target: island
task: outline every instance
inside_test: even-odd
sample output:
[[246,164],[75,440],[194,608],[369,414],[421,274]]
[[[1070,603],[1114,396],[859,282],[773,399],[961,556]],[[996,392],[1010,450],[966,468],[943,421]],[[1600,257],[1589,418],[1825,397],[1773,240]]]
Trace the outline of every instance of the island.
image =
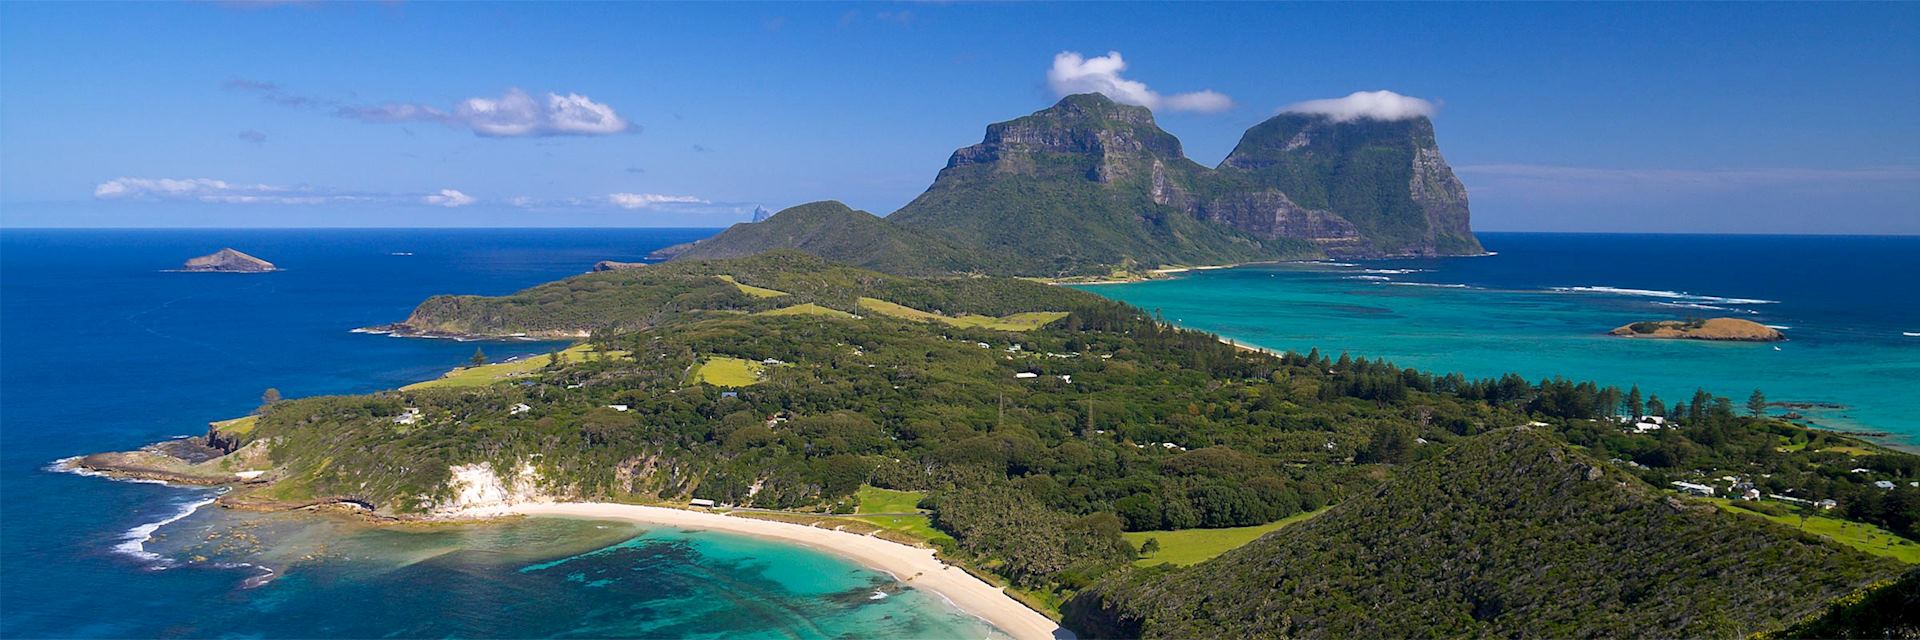
[[[336,509],[374,523],[565,515],[726,530],[818,547],[895,575],[902,585],[939,594],[1016,638],[1257,636],[1396,637],[1439,631],[1446,635],[1716,637],[1782,630],[1849,596],[1867,597],[1920,563],[1920,531],[1906,511],[1915,456],[1735,407],[1705,391],[1664,399],[1587,382],[1430,374],[1363,357],[1251,351],[1087,292],[1013,277],[905,276],[785,250],[727,259],[682,258],[637,269],[589,272],[503,296],[435,295],[385,333],[483,339],[572,335],[575,345],[540,356],[460,367],[439,378],[376,393],[267,400],[247,416],[208,425],[207,434],[134,451],[69,458],[62,467],[114,476],[225,486],[215,505],[236,509]],[[855,219],[836,204],[804,213]],[[1635,428],[1642,416],[1660,416],[1657,434]]]
[[192,272],[216,272],[257,273],[277,271],[277,267],[272,263],[232,248],[224,248],[214,253],[189,259],[183,265],[181,270]]
[[1720,341],[1770,342],[1786,340],[1785,334],[1775,329],[1752,321],[1733,318],[1699,319],[1636,322],[1613,329],[1609,335],[1633,338],[1680,339]]

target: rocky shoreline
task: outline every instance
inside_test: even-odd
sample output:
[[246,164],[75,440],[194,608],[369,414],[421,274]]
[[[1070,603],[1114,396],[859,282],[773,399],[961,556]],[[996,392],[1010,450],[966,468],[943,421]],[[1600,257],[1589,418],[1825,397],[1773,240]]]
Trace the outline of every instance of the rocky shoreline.
[[572,332],[554,331],[529,333],[521,332],[506,334],[481,334],[431,329],[421,329],[402,322],[351,329],[351,332],[404,338],[445,339],[463,342],[472,341],[540,341],[584,339],[590,337],[590,332],[582,330]]

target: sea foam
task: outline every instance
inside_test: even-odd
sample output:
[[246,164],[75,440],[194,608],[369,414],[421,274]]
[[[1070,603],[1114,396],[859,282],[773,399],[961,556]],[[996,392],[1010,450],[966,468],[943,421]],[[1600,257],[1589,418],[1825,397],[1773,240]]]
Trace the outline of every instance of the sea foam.
[[1739,305],[1777,304],[1778,301],[1761,299],[1725,297],[1695,294],[1677,291],[1639,289],[1604,286],[1575,286],[1573,287],[1553,287],[1549,290],[1562,292],[1585,293],[1595,293],[1630,296],[1660,298],[1696,302],[1704,302]]

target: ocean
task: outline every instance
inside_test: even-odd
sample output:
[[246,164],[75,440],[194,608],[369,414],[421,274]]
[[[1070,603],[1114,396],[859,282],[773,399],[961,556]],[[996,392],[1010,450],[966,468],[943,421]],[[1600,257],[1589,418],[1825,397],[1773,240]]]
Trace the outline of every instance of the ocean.
[[[352,328],[402,320],[418,301],[438,293],[502,294],[585,271],[598,259],[637,261],[654,249],[711,235],[711,229],[547,230],[26,230],[0,230],[0,637],[688,637],[692,638],[985,637],[991,629],[928,593],[898,589],[891,577],[814,550],[721,533],[554,519],[472,526],[370,527],[349,519],[303,514],[252,514],[203,507],[214,491],[85,477],[48,468],[61,458],[203,433],[207,422],[249,412],[269,386],[290,397],[369,392],[435,377],[483,348],[493,359],[542,352],[556,344],[398,339],[350,332]],[[229,246],[274,262],[285,270],[267,274],[171,273],[183,260]]]
[[[1820,428],[1885,433],[1881,441],[1911,449],[1920,446],[1920,264],[1920,237],[1868,237],[1479,233],[1488,257],[1267,264],[1181,273],[1165,280],[1080,287],[1160,313],[1173,322],[1252,346],[1389,359],[1400,366],[1486,378],[1517,371],[1533,381],[1556,375],[1643,390],[1672,404],[1701,388],[1743,404],[1756,388],[1773,401],[1837,405],[1793,408]],[[1634,321],[1722,317],[1744,318],[1781,329],[1789,339],[1779,343],[1712,343],[1704,341],[1623,339],[1604,333]]]

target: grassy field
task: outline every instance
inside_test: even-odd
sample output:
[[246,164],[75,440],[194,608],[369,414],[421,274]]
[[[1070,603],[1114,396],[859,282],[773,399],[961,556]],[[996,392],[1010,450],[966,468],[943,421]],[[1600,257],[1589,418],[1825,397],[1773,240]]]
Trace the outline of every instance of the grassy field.
[[1908,564],[1920,564],[1920,544],[1900,537],[1876,526],[1823,516],[1814,515],[1807,518],[1803,527],[1798,514],[1774,515],[1761,513],[1742,508],[1729,499],[1706,498],[1724,510],[1738,514],[1766,519],[1830,539],[1841,544],[1875,555],[1890,557]]
[[852,314],[839,310],[821,306],[813,303],[806,303],[757,313],[754,315],[771,316],[802,315],[814,315],[847,318],[853,318]]
[[761,298],[767,298],[778,297],[788,295],[786,292],[739,283],[735,278],[729,275],[721,275],[720,278],[734,284],[740,291],[750,296]]
[[[460,367],[448,372],[440,378],[404,386],[401,390],[413,390],[431,388],[455,388],[485,386],[539,370],[548,364],[550,357],[542,355],[531,355],[514,361],[482,365],[477,367]],[[596,352],[585,343],[572,346],[559,352],[566,358],[577,361],[588,358],[591,352],[597,357],[627,357],[629,353],[622,351]]]
[[861,308],[879,314],[907,320],[940,322],[955,326],[984,328],[992,330],[1017,331],[1029,331],[1066,317],[1067,312],[1025,312],[1002,317],[967,315],[953,317],[921,310],[879,299],[862,297],[858,301]]
[[761,363],[737,358],[721,357],[713,357],[700,364],[692,373],[692,382],[710,384],[722,387],[737,387],[750,385],[760,382],[765,368]]
[[242,417],[215,422],[211,425],[217,430],[226,434],[241,435],[248,433],[255,427],[259,416],[250,415]]
[[926,495],[921,492],[891,490],[862,485],[855,495],[858,502],[856,514],[885,513],[918,513],[917,503]]
[[929,516],[923,515],[885,515],[863,516],[858,514],[911,514],[920,512],[916,505],[926,495],[920,492],[889,490],[863,485],[856,494],[857,503],[856,514],[852,519],[871,524],[937,545],[943,540],[951,544],[952,538],[932,527]]
[[1246,527],[1211,529],[1191,529],[1172,531],[1126,532],[1121,535],[1137,548],[1150,538],[1158,541],[1161,550],[1134,561],[1139,566],[1169,563],[1182,566],[1196,564],[1248,543],[1268,533],[1311,518],[1325,511],[1324,509],[1297,514],[1268,524]]

